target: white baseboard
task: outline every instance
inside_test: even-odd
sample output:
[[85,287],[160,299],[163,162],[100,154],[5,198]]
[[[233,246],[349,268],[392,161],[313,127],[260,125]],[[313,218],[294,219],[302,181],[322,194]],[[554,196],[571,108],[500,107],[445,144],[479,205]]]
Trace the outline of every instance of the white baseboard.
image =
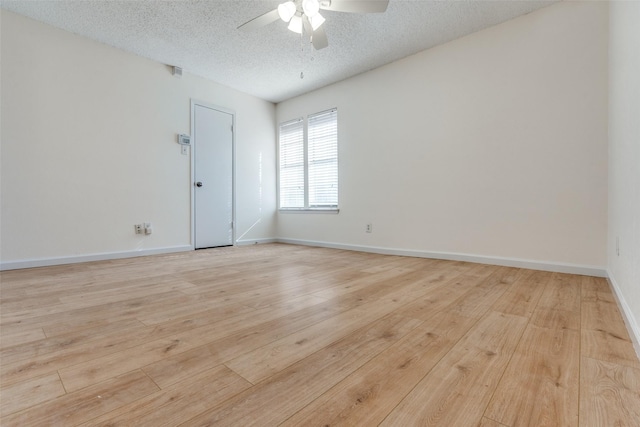
[[189,245],[179,246],[160,248],[118,252],[104,253],[64,257],[22,260],[5,262],[0,263],[0,271],[38,267],[87,262],[137,257],[150,255],[180,252],[193,250],[193,247]]
[[610,269],[608,272],[608,280],[613,290],[618,306],[621,310],[623,319],[626,325],[637,355],[640,359],[640,327],[624,297]]
[[237,240],[235,245],[242,246],[257,244],[276,243],[277,243],[279,239],[271,238],[261,238],[259,239],[247,239]]
[[[565,273],[586,275],[600,277],[609,277],[606,268],[568,264],[535,261],[513,258],[494,257],[457,253],[423,251],[403,249],[378,247],[293,239],[271,238],[262,238],[258,239],[236,240],[236,245],[240,246],[256,244],[275,243],[282,243],[349,250],[390,255],[406,256],[437,259],[461,261],[531,269]],[[4,262],[0,263],[0,270],[8,270],[66,264],[125,258],[194,250],[191,245],[131,251],[92,254],[66,257],[33,259]]]
[[[189,251],[194,250],[192,246],[188,245],[171,247],[119,252],[103,253],[63,257],[32,259],[4,262],[0,262],[0,271],[49,266],[87,262],[127,258],[160,254]],[[243,240],[236,241],[236,245],[240,246],[245,245],[272,243],[276,243],[278,239],[272,238],[263,238],[259,239]]]
[[332,248],[390,255],[409,256],[414,257],[461,261],[486,264],[530,269],[564,273],[585,275],[599,277],[607,277],[607,271],[605,267],[588,266],[520,259],[475,255],[471,254],[440,252],[436,252],[401,249],[354,245],[336,243],[293,239],[277,239],[277,242],[300,245]]

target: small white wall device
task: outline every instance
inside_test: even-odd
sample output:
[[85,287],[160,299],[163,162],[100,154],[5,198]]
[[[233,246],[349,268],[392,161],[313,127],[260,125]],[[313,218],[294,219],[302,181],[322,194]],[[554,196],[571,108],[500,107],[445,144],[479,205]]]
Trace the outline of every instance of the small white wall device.
[[190,136],[184,134],[180,134],[179,133],[177,142],[181,145],[190,145],[191,139],[190,141]]

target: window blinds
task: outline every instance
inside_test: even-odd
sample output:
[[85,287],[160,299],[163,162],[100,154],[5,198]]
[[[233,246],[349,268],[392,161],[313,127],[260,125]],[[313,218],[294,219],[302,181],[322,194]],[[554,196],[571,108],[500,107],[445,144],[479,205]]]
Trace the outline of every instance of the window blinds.
[[333,109],[310,115],[306,122],[301,118],[282,123],[279,128],[279,208],[284,209],[336,209],[338,205],[338,157],[337,134],[337,109]]
[[280,182],[280,208],[304,208],[305,204],[304,189],[305,189],[304,154],[304,123],[302,119],[297,119],[292,121],[286,122],[280,125],[280,174],[279,178]]
[[336,208],[338,204],[338,155],[337,132],[337,109],[325,111],[308,116],[308,200],[310,208]]

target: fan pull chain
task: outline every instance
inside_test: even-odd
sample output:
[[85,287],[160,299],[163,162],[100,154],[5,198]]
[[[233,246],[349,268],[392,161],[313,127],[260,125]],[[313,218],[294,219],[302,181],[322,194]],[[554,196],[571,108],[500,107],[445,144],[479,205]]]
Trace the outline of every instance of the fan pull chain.
[[303,73],[304,65],[304,44],[305,46],[304,39],[304,30],[301,34],[300,41],[301,47],[300,52],[300,60],[301,66],[300,79],[304,79],[304,71]]
[[[305,59],[306,59],[305,52],[305,44],[311,46],[311,38],[307,39],[306,40],[304,30],[300,38],[301,47],[300,48],[300,62],[301,66],[300,79],[304,79],[304,68],[306,64]],[[310,51],[309,62],[311,63],[315,60],[314,53],[314,49],[310,47]],[[308,44],[307,42],[308,39]]]

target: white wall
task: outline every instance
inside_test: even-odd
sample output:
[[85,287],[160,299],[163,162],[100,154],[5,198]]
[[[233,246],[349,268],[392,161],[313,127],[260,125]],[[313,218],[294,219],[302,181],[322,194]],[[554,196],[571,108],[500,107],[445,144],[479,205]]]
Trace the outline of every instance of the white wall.
[[[190,158],[180,154],[180,147],[175,141],[177,133],[190,133],[190,103],[192,98],[225,107],[236,111],[237,189],[237,236],[247,240],[273,238],[275,233],[275,108],[273,104],[186,73],[179,79],[173,76],[169,67],[54,28],[6,11],[1,11],[2,56],[1,259],[4,267],[24,261],[104,254],[158,251],[184,248],[190,246]],[[133,223],[152,222],[155,231],[150,237],[133,234]]]
[[[610,5],[609,74],[609,239],[607,248],[609,276],[618,293],[629,324],[635,336],[636,350],[640,353],[640,267],[640,25],[640,3],[632,2],[612,1]],[[616,250],[616,241],[619,237],[619,256]]]
[[[314,92],[277,104],[277,122],[333,107],[338,107],[340,159],[340,214],[334,215],[278,214],[278,237],[294,241],[314,241],[331,245],[405,250],[433,255],[470,254],[481,259],[492,257],[533,261],[537,263],[588,267],[585,272],[604,271],[606,265],[607,201],[607,53],[608,5],[603,2],[562,2]],[[365,223],[373,223],[373,233],[365,234]]]

